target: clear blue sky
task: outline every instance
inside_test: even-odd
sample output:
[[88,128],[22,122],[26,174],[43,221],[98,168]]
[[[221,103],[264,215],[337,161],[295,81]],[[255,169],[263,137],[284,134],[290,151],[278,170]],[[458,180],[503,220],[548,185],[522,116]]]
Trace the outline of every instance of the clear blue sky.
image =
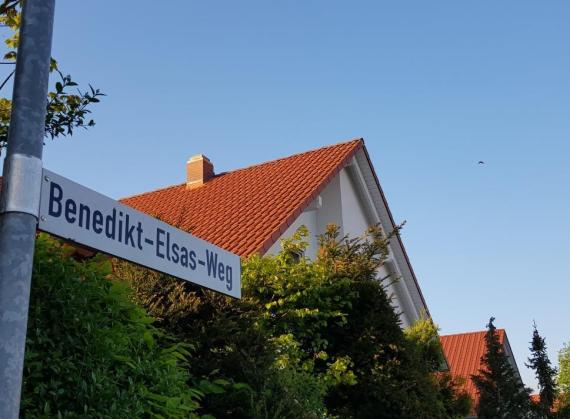
[[444,334],[483,329],[492,314],[498,327],[506,328],[526,384],[535,384],[525,367],[533,319],[547,340],[553,360],[564,341],[570,341],[570,218],[570,114],[570,1],[547,1],[294,1],[96,1],[58,0],[53,54],[78,82],[91,82],[109,95],[94,111],[98,126],[71,139],[47,144],[45,155],[46,167],[111,196],[119,197],[185,180],[185,158],[200,152],[210,157],[221,172],[355,137],[364,137],[396,220],[407,220],[403,238],[433,316]]

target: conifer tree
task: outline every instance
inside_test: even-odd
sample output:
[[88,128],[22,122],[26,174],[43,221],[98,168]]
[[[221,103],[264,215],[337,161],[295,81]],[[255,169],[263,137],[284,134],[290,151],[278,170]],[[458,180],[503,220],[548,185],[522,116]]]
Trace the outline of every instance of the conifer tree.
[[538,382],[540,398],[538,405],[536,406],[536,410],[540,418],[548,418],[553,417],[551,410],[557,395],[557,387],[555,379],[557,373],[556,369],[552,366],[547,354],[545,340],[539,333],[535,324],[530,348],[531,354],[526,365],[534,370]]
[[526,389],[520,379],[512,368],[500,342],[499,335],[493,323],[495,319],[492,317],[487,326],[487,332],[485,336],[486,352],[481,358],[482,366],[478,375],[473,375],[472,379],[479,393],[479,404],[477,408],[477,414],[480,419],[491,418],[495,419],[502,418],[522,418],[529,417],[530,411],[529,389]]

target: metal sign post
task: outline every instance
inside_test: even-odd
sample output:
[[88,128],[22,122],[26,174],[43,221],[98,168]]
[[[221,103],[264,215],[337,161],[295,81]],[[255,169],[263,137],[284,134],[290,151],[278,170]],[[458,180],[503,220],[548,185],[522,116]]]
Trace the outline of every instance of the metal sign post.
[[19,412],[35,238],[37,228],[60,237],[180,278],[237,298],[241,297],[241,264],[238,256],[49,171],[42,168],[42,156],[55,0],[26,0],[23,7],[7,153],[4,166],[2,192],[0,199],[0,419],[18,419]]
[[46,107],[54,14],[55,0],[25,0],[23,8],[13,94],[12,110],[8,138],[8,147],[4,166],[2,192],[0,203],[0,419],[17,419],[19,415],[23,368],[34,246],[39,206],[42,170],[42,153],[45,125]]

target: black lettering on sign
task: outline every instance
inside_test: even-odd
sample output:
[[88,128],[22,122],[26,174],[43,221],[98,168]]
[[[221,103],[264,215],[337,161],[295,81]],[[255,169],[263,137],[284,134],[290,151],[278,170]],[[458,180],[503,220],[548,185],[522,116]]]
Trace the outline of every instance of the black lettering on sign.
[[130,220],[129,214],[126,214],[125,219],[125,244],[129,245],[129,241],[132,247],[135,247],[134,236],[135,225],[130,226],[129,222]]
[[185,246],[182,246],[181,249],[181,265],[184,267],[188,267],[188,252]]
[[189,265],[190,269],[195,270],[196,268],[196,254],[193,250],[189,252],[189,260],[190,258]]
[[[213,284],[216,289],[224,285],[230,292],[233,287],[233,276],[232,267],[225,265],[225,254],[219,254],[214,250],[206,249],[205,258],[203,253],[197,254],[188,244],[184,245],[184,236],[180,236],[174,229],[156,227],[155,238],[152,232],[146,232],[151,237],[146,237],[143,226],[143,222],[137,220],[138,216],[117,203],[112,204],[104,203],[104,211],[96,205],[90,206],[91,197],[86,198],[87,203],[83,203],[78,199],[70,198],[64,189],[66,184],[61,185],[53,181],[49,181],[49,190],[47,208],[48,215],[58,219],[58,223],[68,223],[88,231],[92,230],[91,236],[100,235],[129,247],[151,252],[153,247],[157,258],[168,260],[177,266],[176,272],[180,271],[179,266],[195,271],[200,265],[200,271],[213,280],[218,279],[220,284]],[[42,206],[46,202],[42,197]],[[141,252],[140,257],[147,256]],[[46,221],[44,216],[41,221]],[[180,238],[180,242],[175,241]]]
[[61,201],[63,197],[63,191],[60,185],[54,182],[51,182],[50,187],[49,204],[48,213],[50,216],[57,217],[61,216],[62,208]]
[[98,234],[101,234],[103,230],[103,219],[104,219],[103,215],[100,211],[96,210],[93,213],[93,231]]
[[216,278],[217,270],[217,261],[218,257],[216,253],[206,250],[207,273],[210,277]]
[[123,224],[122,218],[123,214],[122,211],[119,211],[118,228],[118,241],[121,242],[122,242]]
[[137,245],[140,251],[141,250],[143,249],[142,244],[142,235],[143,231],[142,226],[142,224],[139,220],[137,227]]
[[112,215],[107,215],[105,221],[105,231],[106,237],[107,237],[114,240],[115,238],[116,222],[116,209],[114,208],[112,212]]
[[162,239],[161,241],[161,236],[164,237],[165,233],[165,231],[160,228],[157,228],[156,233],[156,248],[155,246],[156,252],[156,256],[161,258],[164,259],[165,255],[161,252],[161,248],[163,248],[165,244],[165,243]]
[[221,281],[225,281],[227,290],[231,290],[233,286],[232,270],[230,266],[225,266],[222,262],[218,262],[218,256],[216,252],[211,252],[208,250],[206,250],[206,263],[208,276],[215,278],[217,278]]
[[179,247],[177,243],[173,243],[172,248],[172,260],[174,263],[178,263],[179,259],[179,252],[178,254]]
[[90,229],[91,211],[91,210],[88,205],[82,204],[80,202],[79,209],[79,221],[78,223],[80,227],[84,227],[88,230]]
[[166,257],[169,262],[171,260],[170,253],[170,233],[168,232],[166,232]]
[[77,207],[76,202],[71,199],[67,199],[65,203],[65,219],[66,219],[68,223],[73,224],[76,220],[76,216],[75,218]]

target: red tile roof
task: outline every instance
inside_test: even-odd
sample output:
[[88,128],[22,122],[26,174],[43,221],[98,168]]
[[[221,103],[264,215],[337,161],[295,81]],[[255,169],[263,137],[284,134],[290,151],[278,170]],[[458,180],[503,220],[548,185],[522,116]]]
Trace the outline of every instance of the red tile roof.
[[[471,378],[472,375],[477,375],[482,367],[481,362],[481,358],[484,354],[486,350],[485,337],[486,331],[481,331],[477,332],[473,332],[442,336],[440,338],[445,356],[447,360],[452,376],[464,378],[465,382],[464,387],[473,400],[475,407],[478,402],[478,392]],[[500,343],[504,345],[505,341],[505,329],[497,329]]]
[[[563,400],[564,395],[563,394],[559,394],[557,398],[555,399],[552,407],[551,410],[552,413],[556,413],[560,409],[562,400]],[[534,393],[530,395],[530,402],[536,405],[540,404],[540,402],[541,398],[539,393]]]
[[188,189],[182,184],[122,199],[121,202],[159,218],[164,221],[241,256],[266,252],[301,213],[364,145],[362,138],[330,146],[253,166],[217,175],[199,187]]

